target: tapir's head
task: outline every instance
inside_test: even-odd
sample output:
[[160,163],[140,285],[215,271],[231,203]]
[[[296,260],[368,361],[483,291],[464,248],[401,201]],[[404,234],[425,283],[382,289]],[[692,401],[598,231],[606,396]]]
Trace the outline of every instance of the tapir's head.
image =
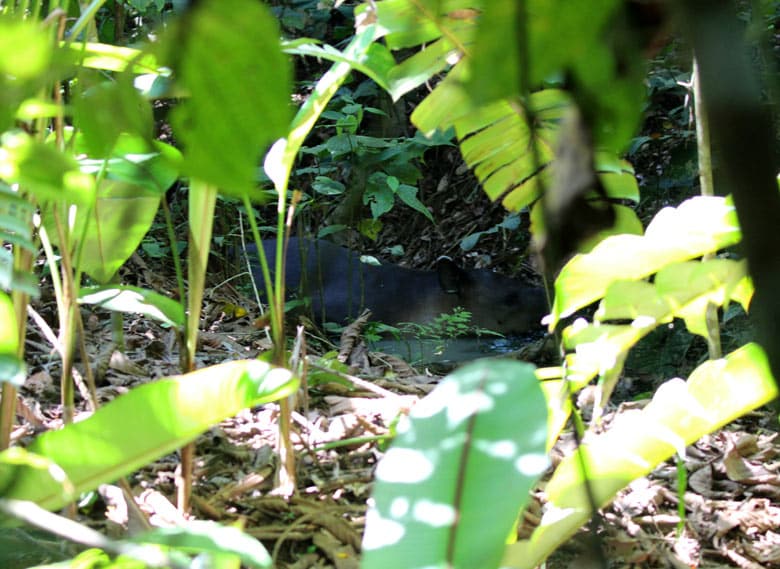
[[458,304],[472,313],[472,323],[476,326],[505,334],[517,334],[540,328],[542,318],[548,311],[547,299],[543,289],[526,285],[517,280],[486,270],[466,270],[459,267],[449,258],[443,257],[438,260],[437,269],[441,288],[448,294],[458,295]]

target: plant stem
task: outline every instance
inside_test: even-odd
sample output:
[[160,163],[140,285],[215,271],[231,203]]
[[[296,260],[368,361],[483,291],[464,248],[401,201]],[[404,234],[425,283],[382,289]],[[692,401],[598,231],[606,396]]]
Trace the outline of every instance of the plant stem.
[[[714,196],[714,188],[709,126],[705,107],[701,92],[697,59],[694,58],[692,84],[694,103],[699,168],[700,192],[702,196]],[[706,310],[705,317],[708,332],[707,337],[708,350],[710,359],[719,359],[722,355],[722,349],[720,339],[720,328],[717,307],[712,303],[708,303]],[[702,257],[703,262],[712,258],[714,254],[708,254]]]

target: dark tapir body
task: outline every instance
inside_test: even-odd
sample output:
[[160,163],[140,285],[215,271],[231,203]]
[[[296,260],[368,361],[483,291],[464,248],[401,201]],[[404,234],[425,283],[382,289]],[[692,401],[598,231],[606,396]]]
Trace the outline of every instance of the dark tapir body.
[[[440,260],[436,271],[414,270],[390,264],[375,266],[361,262],[359,254],[326,241],[291,238],[288,247],[286,269],[286,285],[288,293],[298,290],[311,299],[312,313],[316,319],[343,323],[358,316],[364,307],[372,310],[372,320],[394,325],[403,322],[426,323],[458,306],[472,313],[472,325],[506,334],[522,333],[539,327],[541,318],[548,311],[544,290],[486,270],[463,270],[446,257]],[[264,241],[263,246],[272,268],[275,257],[275,241]],[[263,283],[259,268],[253,267],[258,284]]]

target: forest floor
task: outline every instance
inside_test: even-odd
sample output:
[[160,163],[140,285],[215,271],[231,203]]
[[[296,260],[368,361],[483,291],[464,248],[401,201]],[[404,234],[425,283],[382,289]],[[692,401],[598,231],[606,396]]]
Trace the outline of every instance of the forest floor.
[[[362,531],[376,463],[381,459],[393,422],[433,389],[442,378],[432,366],[416,368],[397,358],[371,352],[359,341],[350,350],[308,338],[310,358],[308,387],[299,393],[292,429],[297,468],[296,493],[289,500],[274,493],[274,475],[277,469],[278,407],[275,403],[247,410],[198,437],[190,518],[230,523],[241,519],[246,532],[264,542],[279,568],[300,569],[311,567],[344,569],[359,568]],[[741,568],[780,567],[780,485],[776,412],[763,408],[689,446],[679,462],[668,461],[620,492],[614,501],[546,562],[549,569],[602,567],[601,556],[610,568]],[[426,203],[435,203],[436,224],[398,208],[387,215],[385,239],[366,252],[382,257],[387,246],[404,242],[406,265],[430,269],[439,254],[448,254],[465,267],[496,267],[539,283],[527,243],[528,216],[521,216],[519,231],[488,233],[506,218],[502,206],[488,202],[472,177],[452,176],[446,186],[432,176],[422,182]],[[139,384],[180,373],[176,333],[141,317],[124,319],[125,350],[120,354],[112,342],[110,314],[82,306],[87,358],[97,380],[99,401],[104,404]],[[80,511],[81,520],[114,538],[148,525],[165,526],[185,521],[175,506],[179,456],[174,453],[148,465],[129,478],[132,500],[116,486],[101,486],[101,499]],[[680,326],[652,334],[630,355],[623,378],[603,418],[603,429],[625,412],[647,403],[661,382],[670,377],[686,377],[705,351]],[[271,348],[266,333],[248,316],[236,317],[236,308],[259,314],[246,289],[235,289],[231,280],[210,274],[212,287],[205,294],[197,367],[255,356]],[[28,325],[27,358],[30,375],[21,391],[15,443],[26,444],[34,434],[61,426],[59,386],[60,365],[39,325]],[[122,271],[122,281],[175,296],[175,279],[169,266],[135,254]],[[519,540],[529,535],[544,510],[544,485],[549,473],[538,486],[518,528]],[[50,285],[42,284],[42,296],[32,304],[42,320],[53,326],[57,319]],[[729,316],[732,328],[724,332],[724,344],[742,345],[750,334],[743,315]],[[541,366],[554,365],[540,339],[513,356]],[[52,561],[69,557],[60,544],[37,539],[34,551]],[[643,205],[647,216],[686,197],[665,194]],[[553,465],[575,448],[573,438],[565,433],[553,451]],[[458,248],[461,237],[488,231],[479,243],[479,254]],[[332,349],[343,354],[351,369],[337,377],[333,370],[334,355],[319,356]],[[23,568],[30,564],[8,562],[0,552],[0,567]],[[456,156],[442,155],[436,164],[457,164]],[[681,467],[687,480],[684,493],[678,492]],[[589,397],[579,397],[587,419]],[[77,420],[87,414],[83,396]],[[76,362],[83,376],[84,362]]]
[[[361,539],[374,470],[383,453],[383,438],[389,434],[392,422],[433,389],[441,377],[365,350],[351,353],[352,369],[337,381],[313,381],[299,394],[292,432],[297,464],[297,492],[290,500],[274,494],[278,408],[274,403],[246,410],[197,438],[191,517],[229,523],[242,519],[246,532],[264,542],[278,566],[293,569],[312,567],[346,569],[359,567]],[[612,567],[754,568],[780,566],[780,480],[777,469],[780,446],[776,438],[774,413],[762,409],[689,446],[679,465],[671,460],[629,486],[585,528],[548,561],[547,567],[600,567],[594,544]],[[144,382],[180,373],[174,333],[139,317],[125,322],[126,351],[121,354],[112,348],[109,315],[84,309],[86,351],[98,381],[98,398],[104,403]],[[148,524],[164,526],[185,520],[174,506],[179,455],[172,454],[140,470],[129,479],[135,505],[117,487],[101,486],[102,499],[81,512],[82,520],[110,536],[118,536]],[[244,297],[229,286],[209,291],[197,367],[255,356],[271,347],[263,331],[258,331],[249,317],[229,317],[224,306],[252,306]],[[45,338],[36,326],[30,326],[27,345],[30,376],[21,393],[19,422],[14,441],[24,443],[33,433],[61,426],[58,386],[59,362],[51,357]],[[521,539],[538,523],[544,507],[544,484],[542,480],[518,530]],[[149,287],[160,287],[160,273],[149,269],[136,256],[130,268]],[[605,429],[620,414],[649,400],[635,397],[630,401],[608,407],[604,422]],[[575,448],[571,436],[564,435],[552,454],[554,463]],[[45,320],[54,321],[54,304],[44,296],[35,307]],[[684,466],[688,484],[681,498],[678,488],[679,468]],[[532,358],[540,351],[531,345],[524,358]],[[320,360],[312,355],[312,379]]]

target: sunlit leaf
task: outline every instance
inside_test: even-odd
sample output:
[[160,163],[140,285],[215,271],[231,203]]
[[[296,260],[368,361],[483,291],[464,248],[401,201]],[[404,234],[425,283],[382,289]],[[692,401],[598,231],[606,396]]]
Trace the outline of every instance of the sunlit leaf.
[[234,195],[243,195],[254,191],[257,165],[264,149],[275,140],[288,132],[291,109],[289,102],[292,74],[290,62],[280,49],[278,23],[264,4],[250,0],[222,0],[218,2],[203,2],[192,8],[180,26],[169,33],[179,33],[179,38],[167,37],[174,50],[170,55],[183,84],[190,94],[173,112],[171,118],[175,131],[185,147],[185,169],[187,173]]
[[[532,365],[509,361],[483,361],[462,368],[447,378],[430,394],[413,408],[408,420],[399,424],[397,438],[378,466],[373,497],[376,504],[368,511],[364,544],[363,568],[390,567],[498,567],[503,544],[520,510],[528,499],[528,492],[546,466],[546,404]],[[522,417],[523,427],[518,428],[517,417]]]
[[18,358],[19,336],[19,331],[17,327],[17,321],[12,299],[0,290],[0,321],[2,325],[0,329],[0,384],[6,380],[19,388],[23,383],[25,378],[25,363]]
[[566,316],[602,297],[611,283],[618,280],[645,278],[673,262],[691,259],[736,244],[741,236],[733,205],[726,198],[712,197],[696,197],[686,201],[676,208],[665,208],[659,212],[647,228],[644,236],[620,235],[610,237],[600,243],[590,253],[576,256],[563,267],[556,282],[556,292],[552,315],[551,327],[555,325],[559,318]]
[[[275,400],[293,393],[299,384],[291,372],[254,360],[243,360],[212,366],[189,374],[159,380],[139,386],[102,407],[89,418],[40,435],[26,449],[58,465],[74,493],[95,489],[98,485],[116,480],[186,444],[215,424],[248,407]],[[4,498],[30,500],[47,509],[57,509],[73,498],[47,471],[25,465],[12,466],[5,459],[6,451],[0,454],[0,485],[4,490]]]
[[608,432],[592,437],[559,465],[545,490],[549,503],[541,522],[530,538],[508,546],[502,565],[523,569],[530,569],[538,565],[557,547],[569,539],[592,516],[581,464],[587,467],[587,483],[598,507],[602,507],[611,501],[617,492],[702,436],[719,428],[748,412],[774,399],[778,393],[764,351],[757,344],[748,344],[723,359],[706,362],[697,368],[686,383],[680,379],[672,379],[658,389],[652,401],[644,409],[620,413]]
[[158,321],[174,326],[183,326],[185,319],[184,307],[174,300],[152,291],[129,285],[109,285],[94,287],[82,287],[79,294],[79,302],[83,304],[92,304],[113,311],[142,314]]

